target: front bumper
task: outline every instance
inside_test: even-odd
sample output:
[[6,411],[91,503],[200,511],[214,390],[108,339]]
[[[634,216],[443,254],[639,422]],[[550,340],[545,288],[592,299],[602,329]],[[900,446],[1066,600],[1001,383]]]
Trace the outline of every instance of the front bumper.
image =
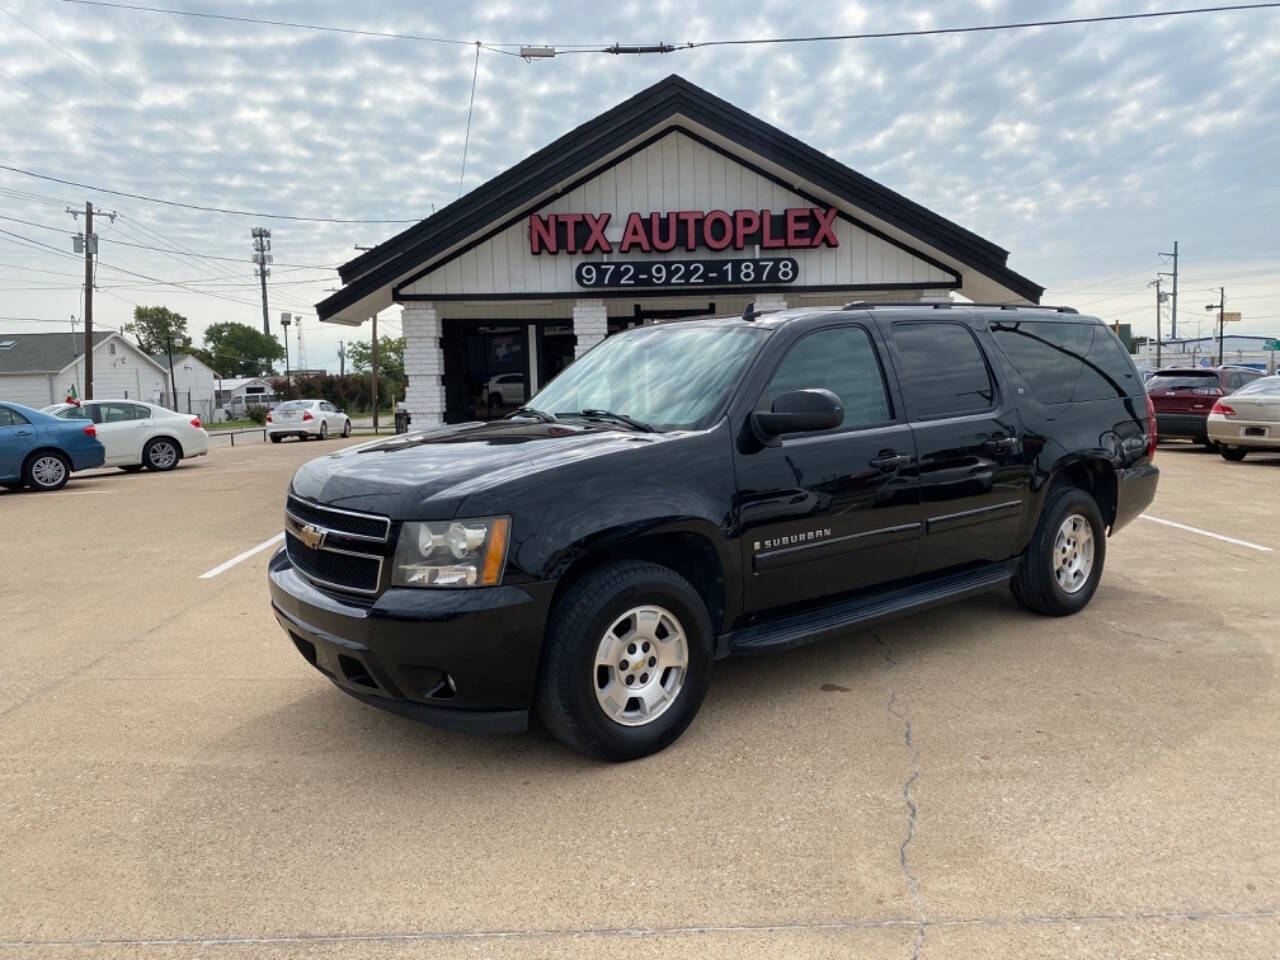
[[546,583],[465,589],[389,588],[370,605],[341,599],[314,586],[293,567],[283,549],[269,563],[269,583],[274,615],[301,654],[343,691],[368,704],[438,726],[477,732],[516,732],[526,728],[535,685],[543,633],[554,585]]
[[1156,415],[1158,436],[1161,440],[1169,438],[1187,438],[1203,442],[1207,437],[1207,426],[1208,412],[1202,415],[1194,414],[1168,414],[1157,411]]

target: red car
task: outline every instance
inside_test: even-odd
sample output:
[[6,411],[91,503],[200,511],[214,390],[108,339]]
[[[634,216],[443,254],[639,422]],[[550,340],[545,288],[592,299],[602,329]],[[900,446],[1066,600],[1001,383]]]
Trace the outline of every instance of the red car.
[[1215,368],[1169,368],[1160,370],[1147,381],[1146,387],[1156,413],[1159,439],[1183,438],[1204,444],[1211,449],[1217,446],[1208,438],[1207,423],[1209,414],[1217,398],[1230,394],[1242,386],[1263,375],[1260,371],[1245,368],[1224,366]]

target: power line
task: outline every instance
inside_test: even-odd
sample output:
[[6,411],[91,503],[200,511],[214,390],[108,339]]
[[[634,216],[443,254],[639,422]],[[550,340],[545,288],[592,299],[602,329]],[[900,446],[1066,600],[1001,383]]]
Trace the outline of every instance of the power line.
[[[164,199],[107,188],[42,174],[6,164],[0,164],[0,169],[26,176],[94,192],[198,211],[280,220],[345,224],[379,224],[418,223],[423,218],[403,219],[355,219],[278,214],[227,208],[214,207]],[[84,2],[84,0],[65,0],[65,2]]]
[[521,44],[493,44],[449,38],[412,34],[395,33],[358,28],[349,28],[295,21],[286,21],[195,11],[112,2],[105,0],[63,0],[82,5],[136,11],[168,14],[178,16],[311,30],[380,38],[465,46],[477,43],[496,52],[519,57],[517,53],[496,48],[502,46],[517,47]]

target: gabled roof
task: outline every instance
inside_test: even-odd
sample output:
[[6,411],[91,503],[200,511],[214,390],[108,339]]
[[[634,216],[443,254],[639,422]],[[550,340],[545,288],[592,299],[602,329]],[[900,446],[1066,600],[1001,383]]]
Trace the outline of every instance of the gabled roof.
[[1030,301],[1037,302],[1044,289],[1006,267],[1009,252],[836,161],[821,152],[676,75],[671,75],[577,128],[422,221],[338,268],[344,287],[316,305],[321,320],[328,319],[485,228],[533,203],[551,187],[584,171],[647,132],[678,115],[740,145],[962,263]]
[[[83,353],[84,333],[73,334],[69,331],[55,333],[36,333],[0,334],[0,342],[13,341],[15,346],[0,351],[0,374],[33,373],[58,373]],[[93,338],[95,347],[106,339],[118,335],[110,331],[94,331]]]
[[[199,364],[209,370],[215,377],[219,376],[218,372],[199,358],[189,353],[173,354],[173,363],[175,368],[186,362],[193,362]],[[168,353],[151,355],[151,359],[167,370],[169,361]]]

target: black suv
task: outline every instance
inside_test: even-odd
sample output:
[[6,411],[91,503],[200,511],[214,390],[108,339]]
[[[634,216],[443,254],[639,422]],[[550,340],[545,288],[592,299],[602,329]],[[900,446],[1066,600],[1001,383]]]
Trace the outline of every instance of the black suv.
[[1108,327],[1065,308],[858,304],[637,327],[603,341],[505,420],[443,427],[368,443],[317,459],[298,470],[286,500],[286,545],[269,563],[270,590],[276,616],[302,655],[344,691],[365,702],[438,725],[482,731],[524,730],[531,709],[566,744],[611,761],[641,757],[672,743],[695,717],[719,657],[784,650],[1007,584],[1021,605],[1042,615],[1071,615],[1088,604],[1102,575],[1107,537],[1150,504],[1157,485],[1155,417],[1136,367]]

